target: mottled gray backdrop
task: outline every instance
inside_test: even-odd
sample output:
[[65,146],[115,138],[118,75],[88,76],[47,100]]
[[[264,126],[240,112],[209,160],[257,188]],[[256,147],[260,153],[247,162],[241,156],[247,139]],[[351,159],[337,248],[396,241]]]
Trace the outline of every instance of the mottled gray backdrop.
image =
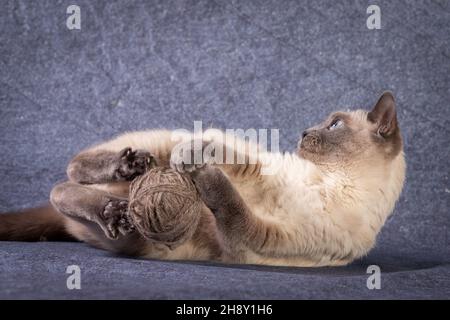
[[[220,266],[207,264],[157,262],[119,258],[81,244],[47,243],[30,244],[0,242],[0,298],[35,297],[75,298],[79,297],[156,298],[334,298],[450,297],[450,215],[449,211],[450,103],[450,1],[376,1],[381,9],[381,30],[369,30],[366,26],[368,1],[84,1],[3,1],[0,5],[0,172],[1,176],[0,211],[16,210],[46,202],[52,186],[65,178],[65,167],[70,158],[83,148],[125,131],[152,128],[192,128],[194,120],[202,120],[205,126],[224,128],[280,128],[282,150],[293,150],[301,130],[319,121],[331,111],[340,108],[370,108],[384,89],[392,90],[397,98],[399,119],[404,137],[408,168],[406,185],[395,211],[380,236],[378,245],[368,257],[348,267],[316,269]],[[68,291],[65,286],[67,264],[80,264],[83,274],[83,291]],[[382,290],[367,290],[365,270],[369,264],[379,264],[383,272]],[[67,30],[66,9],[72,3],[81,7],[81,30]]]

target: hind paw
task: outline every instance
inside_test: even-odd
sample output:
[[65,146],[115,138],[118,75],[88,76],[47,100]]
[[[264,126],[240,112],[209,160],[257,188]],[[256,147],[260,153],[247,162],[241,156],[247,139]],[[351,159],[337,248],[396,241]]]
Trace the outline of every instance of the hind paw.
[[134,231],[134,227],[128,214],[128,201],[124,200],[110,200],[105,207],[100,217],[100,225],[108,238],[114,240],[118,239],[119,234],[126,235]]

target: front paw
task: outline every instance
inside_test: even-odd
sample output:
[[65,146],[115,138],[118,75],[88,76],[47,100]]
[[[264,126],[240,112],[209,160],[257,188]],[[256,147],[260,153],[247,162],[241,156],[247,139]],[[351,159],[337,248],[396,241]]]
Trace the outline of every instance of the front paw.
[[126,235],[134,231],[134,227],[129,216],[128,211],[128,201],[124,200],[110,200],[105,207],[102,213],[98,222],[100,226],[103,230],[105,234],[109,239],[114,240],[118,239],[119,234]]
[[193,181],[198,193],[200,197],[208,208],[214,213],[225,203],[227,202],[230,195],[229,189],[232,188],[231,185],[220,169],[209,165],[205,165],[202,169],[194,171],[191,175]]
[[143,150],[136,150],[134,151],[130,148],[124,148],[119,154],[119,162],[118,167],[116,170],[116,176],[117,180],[122,181],[124,180],[129,181],[133,180],[136,177],[144,173],[148,170],[156,166],[156,162],[154,157],[148,152]]
[[193,140],[191,141],[185,142],[178,145],[172,150],[170,161],[170,165],[172,169],[178,172],[183,173],[191,173],[205,166],[207,161],[204,157],[203,152],[203,147],[204,143],[201,141],[197,141]]

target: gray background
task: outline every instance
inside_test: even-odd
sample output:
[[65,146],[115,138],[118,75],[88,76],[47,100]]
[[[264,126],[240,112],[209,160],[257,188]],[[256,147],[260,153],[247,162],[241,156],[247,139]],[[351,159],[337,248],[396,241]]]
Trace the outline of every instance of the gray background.
[[[0,173],[0,212],[22,209],[46,202],[52,186],[65,178],[65,166],[72,156],[83,148],[128,130],[155,128],[193,128],[193,120],[202,120],[205,126],[224,128],[280,128],[282,150],[293,150],[302,130],[314,124],[336,109],[370,108],[384,89],[395,92],[408,166],[406,185],[394,213],[380,235],[377,246],[368,257],[344,268],[301,269],[148,261],[120,258],[82,244],[0,242],[0,298],[303,298],[448,298],[450,292],[449,183],[450,83],[450,1],[377,1],[382,13],[382,30],[368,30],[366,25],[368,1],[66,1],[2,1],[0,5]],[[83,274],[83,290],[74,292],[65,288],[65,267],[70,264],[80,264]],[[377,263],[382,269],[382,291],[366,289],[366,267]],[[66,28],[66,7],[74,3],[81,7],[82,29],[71,31]]]

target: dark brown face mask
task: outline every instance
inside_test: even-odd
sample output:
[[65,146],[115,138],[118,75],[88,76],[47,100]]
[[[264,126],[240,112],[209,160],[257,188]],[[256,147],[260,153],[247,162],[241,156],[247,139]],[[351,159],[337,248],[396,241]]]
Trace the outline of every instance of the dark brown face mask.
[[372,110],[368,113],[362,111],[348,112],[336,112],[330,115],[326,120],[319,124],[304,131],[298,145],[298,153],[302,157],[316,163],[342,163],[354,160],[367,149],[375,145],[378,151],[390,157],[397,155],[402,148],[400,133],[396,116],[395,103],[394,98],[390,92],[385,92],[380,98]]

